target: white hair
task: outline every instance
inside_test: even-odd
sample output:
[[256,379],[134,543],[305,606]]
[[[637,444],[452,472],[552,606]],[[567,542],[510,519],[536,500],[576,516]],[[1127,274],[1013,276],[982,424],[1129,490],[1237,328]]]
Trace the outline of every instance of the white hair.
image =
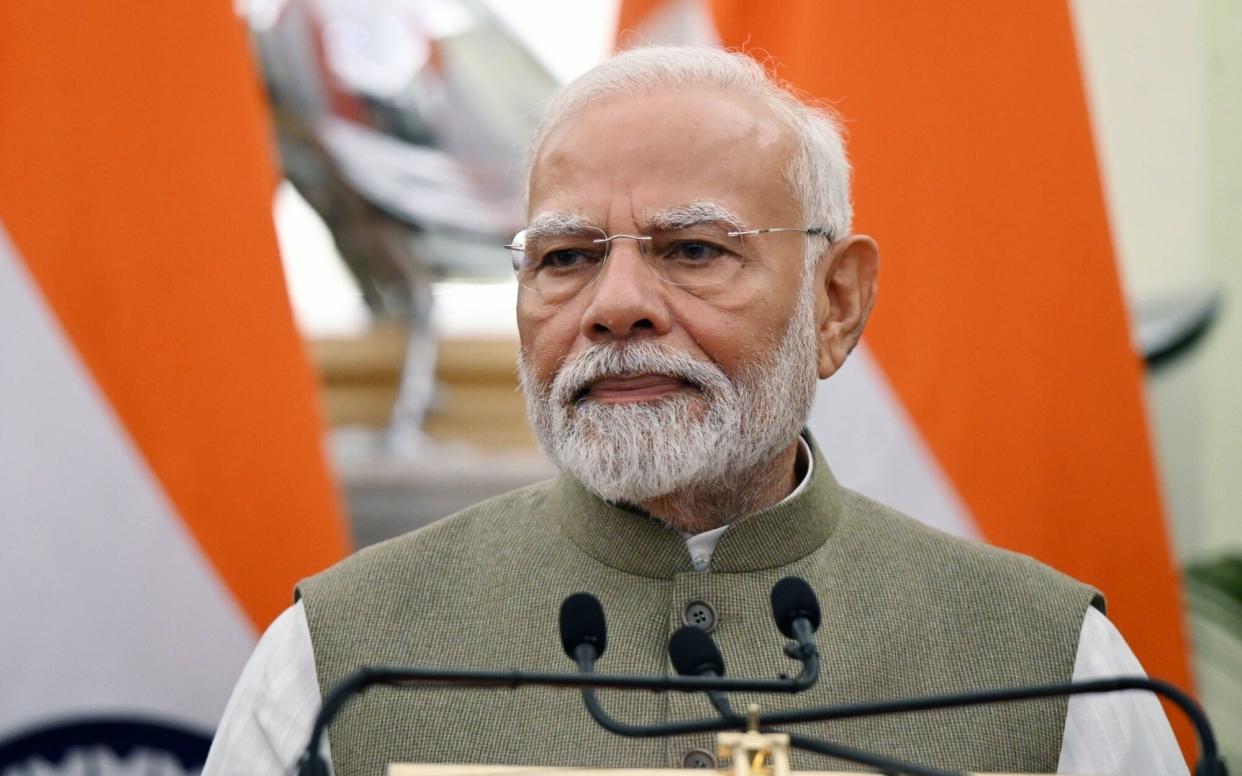
[[[835,240],[849,233],[851,225],[850,170],[838,117],[829,107],[802,102],[787,84],[775,78],[758,62],[746,54],[705,47],[650,47],[630,50],[608,59],[565,86],[549,103],[529,147],[527,178],[546,140],[555,129],[589,105],[614,96],[659,93],[689,87],[710,87],[760,100],[792,134],[796,149],[783,175],[795,199],[800,203],[804,222],[798,226],[826,228]],[[809,241],[807,257],[817,255]]]

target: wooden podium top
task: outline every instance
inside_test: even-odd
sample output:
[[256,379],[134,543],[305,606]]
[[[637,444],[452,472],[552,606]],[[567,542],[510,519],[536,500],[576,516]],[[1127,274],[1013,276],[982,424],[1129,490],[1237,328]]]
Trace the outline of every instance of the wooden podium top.
[[[450,764],[391,764],[388,770],[388,776],[512,776],[516,775],[527,776],[687,776],[687,769],[580,769],[569,767],[521,766]],[[833,771],[796,771],[797,776],[864,776],[860,773]],[[1031,776],[1019,774],[992,774],[988,776]],[[715,772],[729,774],[732,770],[727,768]]]
[[[717,733],[717,751],[720,756],[729,758],[731,764],[714,771],[719,776],[850,776],[844,771],[792,771],[789,760],[789,736],[783,732],[762,733],[753,729],[745,732],[728,731]],[[391,764],[388,769],[388,776],[686,776],[688,769],[585,769],[568,767],[483,765],[456,764]],[[748,711],[755,719],[758,715],[758,707],[753,705]],[[1018,774],[994,774],[991,776],[1022,776]]]

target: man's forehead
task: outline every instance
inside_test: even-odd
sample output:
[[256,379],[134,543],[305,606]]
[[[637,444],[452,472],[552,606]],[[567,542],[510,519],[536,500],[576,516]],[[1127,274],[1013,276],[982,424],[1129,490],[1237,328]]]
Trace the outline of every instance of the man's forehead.
[[715,91],[692,90],[666,94],[634,95],[610,98],[588,106],[566,119],[548,135],[535,156],[530,179],[531,214],[552,210],[581,212],[607,205],[617,217],[619,208],[632,210],[635,216],[701,199],[724,203],[736,212],[754,208],[753,199],[770,201],[775,189],[783,184],[783,173],[793,146],[787,130],[763,105],[750,98]]

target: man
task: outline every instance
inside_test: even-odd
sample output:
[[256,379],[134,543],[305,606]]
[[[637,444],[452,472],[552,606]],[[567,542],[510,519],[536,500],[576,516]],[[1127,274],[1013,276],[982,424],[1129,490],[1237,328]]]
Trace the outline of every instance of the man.
[[[557,642],[556,611],[565,595],[587,589],[603,600],[611,636],[600,670],[638,674],[667,673],[666,639],[683,621],[711,630],[735,676],[769,677],[791,669],[765,604],[773,582],[792,573],[807,578],[822,602],[825,620],[816,637],[825,666],[817,686],[799,697],[762,700],[773,709],[1139,672],[1139,665],[1101,612],[1098,593],[1026,558],[944,536],[839,486],[802,429],[817,381],[835,374],[859,340],[875,299],[878,251],[870,237],[850,234],[849,168],[837,126],[828,114],[801,104],[747,57],[708,49],[643,49],[619,55],[566,87],[553,101],[531,147],[528,226],[512,243],[519,282],[520,373],[532,424],[563,476],[476,506],[423,530],[366,550],[299,586],[300,599],[265,635],[239,682],[207,765],[207,773],[284,773],[304,745],[322,693],[361,663],[572,671]],[[628,741],[593,725],[575,693],[533,689],[508,692],[381,689],[353,702],[330,731],[331,756],[338,774],[376,773],[389,761],[662,767],[711,766],[711,736]],[[1158,703],[1132,694],[805,725],[802,732],[909,761],[964,770],[1177,773],[1186,771]],[[603,694],[610,712],[624,720],[651,722],[712,715],[707,700],[697,695]],[[798,755],[795,768],[830,768],[824,760]]]

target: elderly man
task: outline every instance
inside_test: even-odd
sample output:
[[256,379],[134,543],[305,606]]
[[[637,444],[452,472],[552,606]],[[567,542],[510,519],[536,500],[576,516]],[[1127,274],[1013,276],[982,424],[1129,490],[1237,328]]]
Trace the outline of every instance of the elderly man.
[[[562,471],[560,478],[484,502],[427,528],[361,552],[299,586],[300,599],[266,633],[235,690],[208,763],[207,773],[285,773],[305,742],[322,693],[360,664],[572,670],[557,641],[557,609],[567,594],[586,589],[603,600],[611,634],[601,671],[641,674],[668,673],[667,637],[684,622],[711,630],[736,676],[770,677],[791,669],[765,603],[773,582],[792,573],[807,578],[823,603],[824,621],[817,638],[825,665],[817,686],[799,697],[765,701],[772,706],[826,704],[1137,672],[1139,665],[1104,616],[1097,592],[1024,557],[942,535],[838,485],[803,426],[817,381],[834,375],[858,341],[875,300],[878,253],[873,239],[850,233],[849,171],[838,126],[828,114],[800,103],[746,56],[705,49],[643,49],[613,57],[565,88],[552,102],[531,148],[528,227],[514,239],[523,388],[540,442]],[[710,735],[640,741],[618,738],[593,725],[574,692],[533,689],[502,692],[380,689],[351,703],[329,733],[332,761],[337,774],[375,774],[391,761],[666,767],[712,765]],[[1133,694],[805,725],[801,732],[918,763],[979,771],[1174,773],[1186,771],[1158,703]],[[654,722],[713,714],[703,696],[605,693],[606,705],[623,720]],[[823,759],[797,755],[798,769],[830,767]]]

